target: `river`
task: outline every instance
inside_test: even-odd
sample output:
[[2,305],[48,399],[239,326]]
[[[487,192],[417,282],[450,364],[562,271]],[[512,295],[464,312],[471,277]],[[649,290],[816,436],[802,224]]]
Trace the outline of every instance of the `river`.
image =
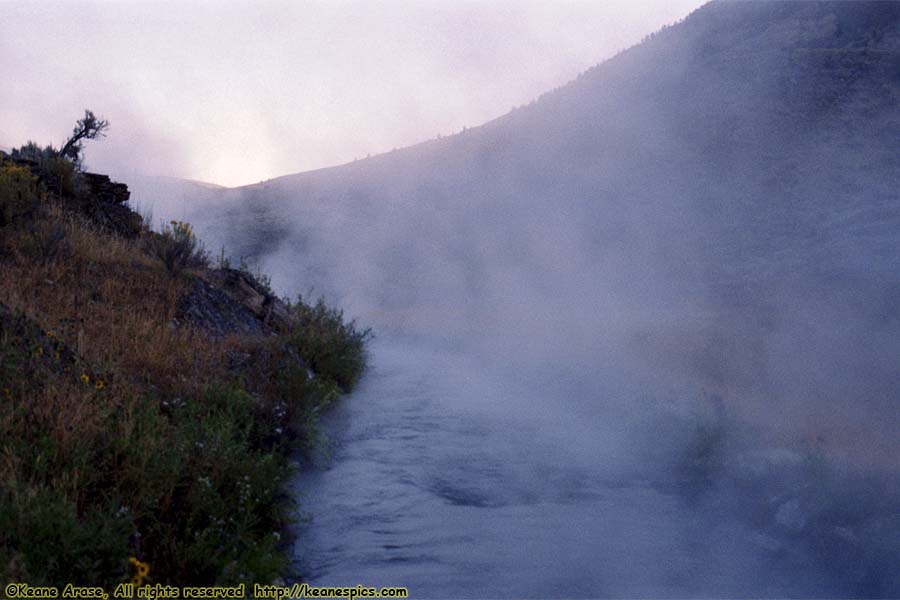
[[[803,546],[767,536],[736,517],[727,502],[692,503],[681,490],[660,484],[652,469],[643,471],[619,453],[629,432],[616,433],[616,425],[575,414],[542,423],[532,419],[534,393],[523,393],[523,381],[489,379],[473,357],[416,339],[377,339],[371,347],[371,367],[357,389],[325,417],[322,427],[329,440],[316,466],[304,470],[296,482],[296,491],[306,522],[301,525],[295,552],[296,569],[314,586],[405,586],[413,597],[644,597],[825,595],[851,592],[823,570],[822,564],[803,553]],[[618,438],[611,443],[582,439],[592,431]]]

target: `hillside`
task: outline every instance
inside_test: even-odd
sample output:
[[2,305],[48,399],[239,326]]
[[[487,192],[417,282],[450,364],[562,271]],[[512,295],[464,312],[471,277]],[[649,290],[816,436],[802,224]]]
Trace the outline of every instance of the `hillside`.
[[481,127],[347,165],[288,176],[257,185],[211,193],[187,213],[216,246],[259,259],[281,284],[297,281],[345,302],[352,312],[385,329],[460,340],[508,360],[540,364],[550,372],[586,372],[602,364],[626,368],[655,388],[700,389],[725,397],[730,409],[789,438],[827,439],[835,452],[866,464],[900,463],[893,439],[896,430],[894,356],[900,349],[900,300],[896,293],[900,223],[900,158],[895,149],[900,130],[900,4],[888,2],[714,2],[539,99]]
[[[215,239],[260,255],[272,253],[279,243],[303,245],[309,236],[323,238],[323,255],[332,256],[328,243],[339,227],[378,255],[398,253],[409,257],[413,266],[402,273],[377,270],[391,282],[400,303],[416,285],[409,279],[433,270],[436,262],[457,272],[461,282],[478,279],[478,261],[508,260],[511,247],[540,247],[529,216],[552,214],[569,238],[568,224],[576,223],[573,253],[591,258],[608,250],[620,255],[621,238],[639,254],[651,257],[652,273],[629,263],[628,280],[671,276],[697,285],[779,279],[797,270],[810,277],[861,272],[882,278],[895,269],[897,162],[896,152],[898,76],[897,4],[881,2],[710,3],[684,20],[583,74],[577,80],[497,120],[463,133],[350,164],[209,195],[199,206],[215,202],[231,208],[215,218]],[[406,227],[425,228],[432,236],[429,248],[405,248],[409,236],[380,235]],[[509,240],[502,248],[486,247],[500,224]]]
[[31,158],[0,154],[0,387],[3,397],[0,420],[0,579],[32,585],[103,585],[109,593],[121,582],[193,585],[268,583],[289,573],[284,534],[294,507],[283,486],[290,474],[288,452],[314,443],[317,412],[354,384],[362,371],[364,333],[342,320],[341,313],[324,305],[276,298],[265,279],[223,263],[214,266],[188,224],[174,220],[159,233],[151,231],[128,206],[129,190],[103,175],[81,172],[51,149]]

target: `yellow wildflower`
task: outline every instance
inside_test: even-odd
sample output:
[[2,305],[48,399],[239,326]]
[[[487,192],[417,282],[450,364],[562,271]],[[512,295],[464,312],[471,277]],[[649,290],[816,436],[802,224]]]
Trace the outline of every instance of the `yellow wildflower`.
[[42,346],[39,345],[36,349],[34,354],[39,356],[43,354],[43,350]]
[[102,390],[105,386],[105,384],[103,380],[98,379],[95,383],[95,388],[98,390]]
[[80,380],[84,383],[89,383],[90,381],[90,377],[85,373],[84,373],[80,376]]
[[137,558],[133,556],[129,558],[129,562],[135,567],[136,573],[132,580],[133,583],[139,587],[143,584],[143,580],[148,574],[150,570],[149,564],[138,560]]

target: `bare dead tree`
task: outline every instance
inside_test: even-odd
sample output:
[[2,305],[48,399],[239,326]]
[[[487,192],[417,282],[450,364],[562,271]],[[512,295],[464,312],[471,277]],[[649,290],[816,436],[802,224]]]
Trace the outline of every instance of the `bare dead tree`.
[[85,115],[83,119],[78,120],[71,136],[59,152],[59,156],[70,159],[74,164],[78,165],[80,158],[80,154],[82,147],[82,141],[86,139],[92,139],[105,137],[105,132],[109,126],[108,120],[102,119],[98,119],[91,110],[85,110]]

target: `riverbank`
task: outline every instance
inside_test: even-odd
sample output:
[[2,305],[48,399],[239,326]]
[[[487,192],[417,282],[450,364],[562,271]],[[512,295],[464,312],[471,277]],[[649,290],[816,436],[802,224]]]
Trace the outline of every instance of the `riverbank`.
[[101,175],[80,173],[63,159],[13,159],[5,154],[0,156],[0,363],[2,457],[0,471],[0,579],[39,585],[114,585],[136,577],[143,583],[187,585],[270,582],[288,570],[284,534],[294,506],[284,487],[290,473],[288,453],[315,440],[315,421],[322,408],[353,387],[363,370],[366,333],[326,304],[278,299],[263,276],[232,267],[223,255],[215,266],[187,223],[172,222],[156,233],[127,204],[128,188]]

